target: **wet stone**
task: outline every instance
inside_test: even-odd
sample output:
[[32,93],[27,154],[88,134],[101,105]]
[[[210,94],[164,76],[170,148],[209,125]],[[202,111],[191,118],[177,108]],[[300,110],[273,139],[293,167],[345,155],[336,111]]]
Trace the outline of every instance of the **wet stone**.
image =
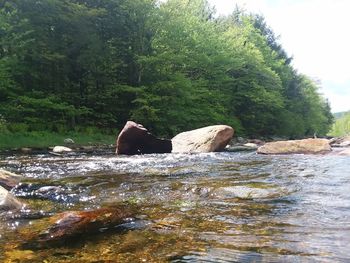
[[134,215],[133,209],[126,206],[119,206],[117,207],[113,207],[101,208],[96,210],[86,211],[69,211],[58,214],[49,218],[36,221],[29,227],[25,228],[20,231],[22,235],[23,240],[25,240],[22,245],[23,248],[42,248],[54,246],[61,246],[71,239],[77,238],[81,239],[85,238],[91,234],[95,234],[107,229],[115,227],[127,221],[126,220]]
[[65,187],[61,186],[56,186],[52,185],[44,186],[36,184],[28,183],[21,183],[15,187],[12,191],[16,196],[29,199],[27,198],[45,199],[57,202],[78,202],[79,196],[71,190]]
[[4,187],[5,189],[9,190],[16,186],[20,181],[21,180],[21,176],[4,170],[0,170],[0,186]]

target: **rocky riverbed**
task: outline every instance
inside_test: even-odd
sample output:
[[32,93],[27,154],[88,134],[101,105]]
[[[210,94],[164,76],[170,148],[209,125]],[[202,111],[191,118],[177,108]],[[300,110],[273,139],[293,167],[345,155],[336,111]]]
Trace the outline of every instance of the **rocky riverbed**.
[[[2,212],[0,218],[0,260],[7,262],[36,262],[45,260],[49,262],[231,262],[265,261],[270,262],[313,262],[317,261],[332,262],[345,262],[349,260],[349,244],[350,202],[349,157],[334,155],[259,155],[255,152],[174,154],[158,154],[129,156],[115,156],[109,151],[104,155],[70,153],[60,156],[45,154],[10,154],[1,156],[0,167],[21,175],[21,182],[11,190],[11,194],[27,206],[20,212]],[[88,217],[86,229],[76,223],[77,235],[70,232],[63,238],[63,242],[41,242],[50,231],[56,231],[58,226],[80,222],[83,215]],[[117,213],[121,218],[112,215],[111,207],[125,213]],[[96,210],[101,215],[94,218]]]

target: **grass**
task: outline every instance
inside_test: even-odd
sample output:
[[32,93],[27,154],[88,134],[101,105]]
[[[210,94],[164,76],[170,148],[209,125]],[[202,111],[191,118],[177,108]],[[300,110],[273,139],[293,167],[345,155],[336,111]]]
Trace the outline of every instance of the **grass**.
[[41,148],[53,146],[58,145],[64,145],[64,139],[69,138],[73,139],[76,145],[97,145],[114,144],[116,136],[114,135],[107,135],[100,133],[95,133],[91,134],[72,132],[62,134],[45,131],[36,131],[34,132],[22,132],[10,133],[8,132],[4,133],[0,133],[0,149],[10,149],[26,147],[37,148]]

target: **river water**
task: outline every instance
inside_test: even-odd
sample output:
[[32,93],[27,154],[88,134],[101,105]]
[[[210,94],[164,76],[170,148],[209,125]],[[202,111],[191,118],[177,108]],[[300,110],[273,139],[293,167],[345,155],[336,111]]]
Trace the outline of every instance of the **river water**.
[[28,204],[32,212],[40,211],[44,214],[54,214],[62,211],[92,209],[119,203],[138,206],[138,214],[122,226],[105,230],[100,233],[82,237],[77,241],[57,247],[33,250],[22,250],[16,245],[21,242],[17,229],[29,228],[36,218],[10,218],[6,215],[1,215],[0,240],[0,260],[7,262],[350,262],[350,157],[314,155],[262,156],[252,152],[243,153],[173,154],[115,157],[112,152],[101,155],[71,155],[62,157],[49,155],[19,155],[1,156],[0,167],[24,175],[25,180],[12,192]]

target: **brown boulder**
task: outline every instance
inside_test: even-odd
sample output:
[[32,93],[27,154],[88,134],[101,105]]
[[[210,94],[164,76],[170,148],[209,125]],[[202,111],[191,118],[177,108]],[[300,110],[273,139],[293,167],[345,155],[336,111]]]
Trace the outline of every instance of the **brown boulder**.
[[132,121],[128,121],[119,135],[117,139],[116,146],[116,154],[124,154],[129,155],[140,154],[163,153],[170,153],[172,149],[172,145],[170,140],[160,139],[156,138],[155,136],[148,132],[148,130],[141,125],[136,123]]
[[282,141],[270,142],[258,148],[257,153],[264,154],[312,154],[323,153],[331,151],[331,148],[328,139],[304,139],[302,140],[296,140]]
[[225,125],[215,125],[213,126],[209,126],[202,128],[181,133],[175,136],[172,140],[173,148],[173,152],[180,153],[205,152],[215,152],[224,150],[226,146],[233,137],[234,131],[232,127]]
[[119,206],[115,207],[110,207],[89,211],[71,211],[60,213],[49,218],[39,220],[33,223],[31,226],[21,230],[21,237],[24,241],[22,245],[23,248],[43,248],[51,246],[55,246],[64,245],[66,241],[75,238],[82,238],[91,234],[97,233],[102,230],[114,227],[125,222],[126,219],[131,217],[134,213],[133,209],[131,209],[125,206]]

